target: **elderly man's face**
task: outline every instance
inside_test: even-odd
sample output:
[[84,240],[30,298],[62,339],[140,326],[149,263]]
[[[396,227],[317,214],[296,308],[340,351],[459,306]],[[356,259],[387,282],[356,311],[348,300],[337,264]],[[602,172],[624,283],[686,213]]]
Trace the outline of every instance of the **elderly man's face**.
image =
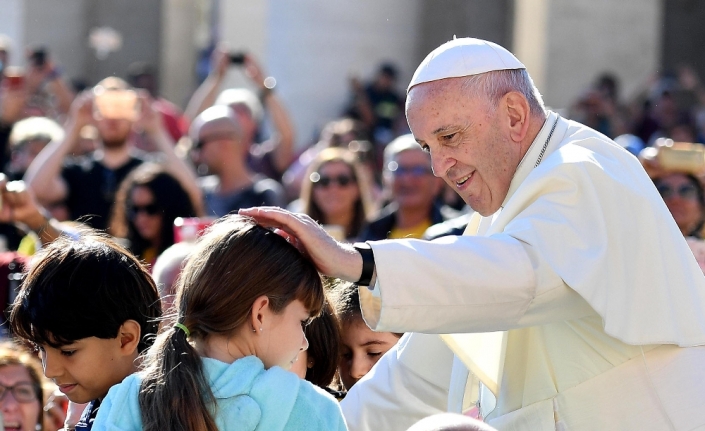
[[460,87],[463,81],[460,77],[421,84],[412,88],[407,99],[407,117],[412,133],[423,148],[430,152],[435,175],[442,178],[476,211],[485,216],[491,215],[499,209],[507,194],[511,181],[522,156],[520,146],[509,138],[509,120],[503,111],[504,99],[496,110],[488,110],[488,102],[482,97],[470,95]]

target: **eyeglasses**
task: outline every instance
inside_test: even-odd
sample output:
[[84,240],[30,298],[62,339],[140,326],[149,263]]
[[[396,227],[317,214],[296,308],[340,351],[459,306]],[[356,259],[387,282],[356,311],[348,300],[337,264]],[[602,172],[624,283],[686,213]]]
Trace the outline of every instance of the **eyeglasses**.
[[667,184],[660,184],[657,186],[657,190],[664,200],[672,199],[676,193],[680,198],[690,200],[696,200],[698,197],[698,190],[696,186],[692,184],[684,184],[677,188],[675,188]]
[[212,135],[206,136],[197,140],[194,144],[192,148],[195,150],[200,150],[208,143],[213,141],[224,140],[229,140],[238,139],[234,133],[225,133],[219,133]]
[[151,204],[143,205],[142,206],[138,205],[133,205],[130,210],[130,217],[136,217],[138,213],[143,212],[149,215],[156,215],[160,212],[160,208],[156,204],[152,203]]
[[430,167],[426,166],[419,165],[411,166],[400,166],[396,161],[388,162],[387,169],[396,177],[404,175],[410,175],[414,177],[421,177],[425,175],[428,175],[433,173]]
[[29,382],[21,382],[12,386],[8,386],[0,385],[0,402],[4,399],[8,391],[11,392],[16,401],[22,403],[27,403],[35,401],[37,399],[37,395],[35,390],[35,386]]
[[321,176],[319,173],[315,172],[310,175],[310,179],[314,186],[319,187],[327,188],[333,183],[337,183],[341,187],[345,187],[356,182],[356,179],[352,176],[343,174],[331,177],[327,176]]

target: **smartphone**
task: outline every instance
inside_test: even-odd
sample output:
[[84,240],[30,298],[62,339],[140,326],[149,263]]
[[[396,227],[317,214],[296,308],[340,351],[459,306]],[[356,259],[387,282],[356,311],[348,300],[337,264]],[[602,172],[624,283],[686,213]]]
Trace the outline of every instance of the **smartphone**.
[[44,47],[38,47],[31,52],[30,56],[30,60],[33,65],[38,68],[41,68],[45,66],[48,54],[48,50]]
[[705,170],[705,146],[699,144],[681,143],[675,143],[671,146],[663,146],[658,148],[658,152],[657,159],[661,167],[668,170],[681,171],[692,173],[698,173]]
[[11,89],[19,89],[23,87],[25,78],[22,69],[15,67],[8,67],[5,71],[5,80],[7,80],[8,86]]
[[245,58],[245,53],[243,52],[233,52],[229,54],[230,62],[231,64],[236,65],[240,65],[244,64]]
[[94,92],[94,107],[99,118],[114,119],[122,119],[134,121],[138,118],[139,114],[138,100],[137,93],[132,90],[107,90],[97,86]]

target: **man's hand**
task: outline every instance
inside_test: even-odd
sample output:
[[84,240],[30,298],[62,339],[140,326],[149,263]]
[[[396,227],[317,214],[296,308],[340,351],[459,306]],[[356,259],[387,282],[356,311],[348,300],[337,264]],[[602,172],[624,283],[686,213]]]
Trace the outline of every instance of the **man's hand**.
[[135,127],[142,129],[149,135],[153,135],[161,131],[163,128],[162,115],[154,107],[153,100],[145,90],[139,90],[138,97],[140,108],[140,117]]
[[36,201],[23,181],[14,181],[8,182],[7,178],[4,174],[0,174],[0,193],[2,197],[2,205],[0,209],[0,222],[7,223],[23,223],[33,230],[37,229],[43,225],[46,221],[46,217],[42,214]]
[[244,70],[246,75],[260,88],[264,87],[265,75],[261,67],[256,60],[252,54],[246,53],[244,59]]
[[69,116],[67,120],[67,129],[69,125],[74,127],[78,132],[85,126],[94,123],[93,108],[93,102],[94,98],[91,90],[86,90],[75,98],[69,111]]
[[321,226],[307,215],[292,213],[278,207],[259,207],[240,210],[238,214],[254,218],[261,225],[265,227],[276,228],[276,232],[284,237],[310,258],[321,273],[325,275],[353,282],[357,282],[362,271],[362,257],[351,245],[338,242],[328,235]]

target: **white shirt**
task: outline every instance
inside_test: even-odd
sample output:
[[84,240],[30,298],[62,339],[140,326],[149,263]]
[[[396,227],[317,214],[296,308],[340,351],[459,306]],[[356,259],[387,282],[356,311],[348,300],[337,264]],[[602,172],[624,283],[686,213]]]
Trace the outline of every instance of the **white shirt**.
[[[497,397],[496,408],[484,412],[489,422],[501,430],[569,430],[691,429],[705,425],[705,389],[705,367],[694,365],[705,360],[705,348],[680,348],[705,345],[705,278],[660,196],[638,161],[611,140],[586,127],[550,114],[515,175],[502,209],[492,217],[474,219],[469,227],[477,236],[449,237],[427,242],[412,240],[372,242],[378,278],[374,293],[360,288],[364,317],[373,330],[446,334],[500,331],[489,335],[443,336],[453,350]],[[534,167],[555,121],[556,126],[539,167]],[[400,416],[413,415],[404,405],[405,393],[399,393]],[[380,367],[393,374],[398,369],[385,357]],[[372,377],[352,392],[370,392]],[[658,382],[679,381],[676,391],[667,384],[659,386]],[[443,408],[437,399],[429,402],[435,409]],[[361,422],[359,429],[375,429]],[[433,357],[433,349],[420,349]],[[447,360],[438,367],[450,368]]]

